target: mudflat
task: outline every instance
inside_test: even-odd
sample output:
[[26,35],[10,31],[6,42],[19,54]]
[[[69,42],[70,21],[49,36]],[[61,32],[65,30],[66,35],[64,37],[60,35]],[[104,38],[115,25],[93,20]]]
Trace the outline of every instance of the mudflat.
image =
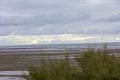
[[[69,55],[70,59],[74,59],[74,57],[79,55],[84,51],[79,50],[75,50],[59,51],[49,51],[33,50],[28,51],[30,50],[26,51],[0,51],[0,71],[7,71],[8,69],[8,71],[12,70],[10,71],[17,70],[27,70],[26,65],[38,65],[40,64],[40,60],[44,58],[47,59],[64,59],[65,54],[67,53]],[[119,52],[120,54],[120,49],[115,49],[111,50],[108,50],[112,53],[110,54],[113,54],[119,57],[120,56]]]

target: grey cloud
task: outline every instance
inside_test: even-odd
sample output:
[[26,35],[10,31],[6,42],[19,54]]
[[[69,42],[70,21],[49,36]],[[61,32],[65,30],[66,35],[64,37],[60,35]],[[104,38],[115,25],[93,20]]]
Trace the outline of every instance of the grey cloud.
[[[29,26],[37,26],[35,25],[39,26],[48,24],[52,25],[50,24],[64,24],[78,21],[82,20],[86,20],[90,18],[91,16],[88,14],[83,14],[83,12],[79,13],[81,12],[77,12],[77,14],[74,12],[66,11],[66,13],[62,12],[56,12],[44,14],[42,13],[43,14],[34,15],[34,12],[33,15],[35,16],[30,16],[28,17],[19,15],[17,16],[12,16],[5,18],[7,17],[3,18],[5,17],[0,17],[1,18],[2,18],[0,21],[0,25],[3,26],[7,26],[11,25],[18,26],[26,26],[24,25]],[[75,14],[77,15],[74,15]]]
[[117,15],[115,15],[109,18],[108,21],[120,22],[120,13]]
[[[88,3],[86,2],[89,0],[58,0],[60,1],[56,0],[1,0],[0,3],[0,13],[2,12],[6,12],[3,14],[1,14],[0,19],[0,30],[2,30],[0,33],[0,35],[7,35],[15,31],[15,34],[30,35],[35,34],[33,35],[46,34],[61,34],[65,33],[84,34],[120,34],[120,27],[119,25],[120,15],[116,16],[116,14],[118,14],[120,9],[119,0],[110,0],[114,2],[112,3],[108,3],[101,5],[102,4],[96,5],[91,5]],[[106,19],[107,21],[103,20]]]
[[[21,26],[23,27],[19,26],[15,27],[17,26],[5,27],[0,27],[0,31],[2,28],[2,32],[1,30],[0,34],[8,35],[12,33],[14,33],[16,35],[35,35],[50,34],[62,34],[66,33],[71,34],[101,34],[99,35],[104,34],[120,34],[120,23],[96,23],[92,22],[94,23],[80,22],[76,22],[78,23],[74,23],[62,25],[51,25],[35,26],[30,26],[32,27],[28,26]],[[8,28],[7,29],[7,30],[4,29]]]

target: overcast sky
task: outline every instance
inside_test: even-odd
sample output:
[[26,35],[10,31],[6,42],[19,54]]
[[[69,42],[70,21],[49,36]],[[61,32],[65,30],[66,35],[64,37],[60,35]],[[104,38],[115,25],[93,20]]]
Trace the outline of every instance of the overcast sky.
[[[5,37],[9,37],[9,35],[21,35],[18,37],[20,37],[18,41],[23,38],[24,35],[30,36],[51,35],[57,35],[59,36],[68,33],[66,34],[71,34],[79,36],[80,35],[100,35],[104,36],[108,35],[115,36],[117,35],[116,39],[117,38],[120,42],[119,38],[120,36],[118,36],[120,34],[120,0],[0,0],[0,42],[2,43],[5,39],[9,40],[9,39]],[[15,40],[17,36],[16,36],[14,40],[12,38],[13,42]]]

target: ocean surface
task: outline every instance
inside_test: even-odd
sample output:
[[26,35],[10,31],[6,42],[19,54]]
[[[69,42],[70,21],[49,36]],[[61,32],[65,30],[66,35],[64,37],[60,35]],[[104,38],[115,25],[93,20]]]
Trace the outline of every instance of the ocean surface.
[[68,50],[82,50],[90,48],[100,49],[104,48],[105,45],[107,45],[107,48],[110,49],[120,49],[120,42],[118,43],[88,43],[74,44],[48,44],[34,45],[21,45],[7,46],[0,46],[0,51],[29,51],[36,50],[40,50],[47,51],[45,50],[50,51],[52,51],[57,50],[55,51],[59,50],[57,51]]

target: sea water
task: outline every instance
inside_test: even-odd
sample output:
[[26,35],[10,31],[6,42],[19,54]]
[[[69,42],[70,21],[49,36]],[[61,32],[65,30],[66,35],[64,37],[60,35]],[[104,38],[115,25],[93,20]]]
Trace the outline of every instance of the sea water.
[[57,50],[55,51],[60,50],[58,51],[67,50],[76,50],[83,49],[94,48],[99,49],[104,48],[105,45],[107,45],[107,48],[110,49],[120,49],[120,43],[80,43],[82,44],[79,43],[77,44],[48,44],[34,45],[20,45],[6,46],[0,46],[0,51],[26,51],[39,50],[43,50],[52,51]]

